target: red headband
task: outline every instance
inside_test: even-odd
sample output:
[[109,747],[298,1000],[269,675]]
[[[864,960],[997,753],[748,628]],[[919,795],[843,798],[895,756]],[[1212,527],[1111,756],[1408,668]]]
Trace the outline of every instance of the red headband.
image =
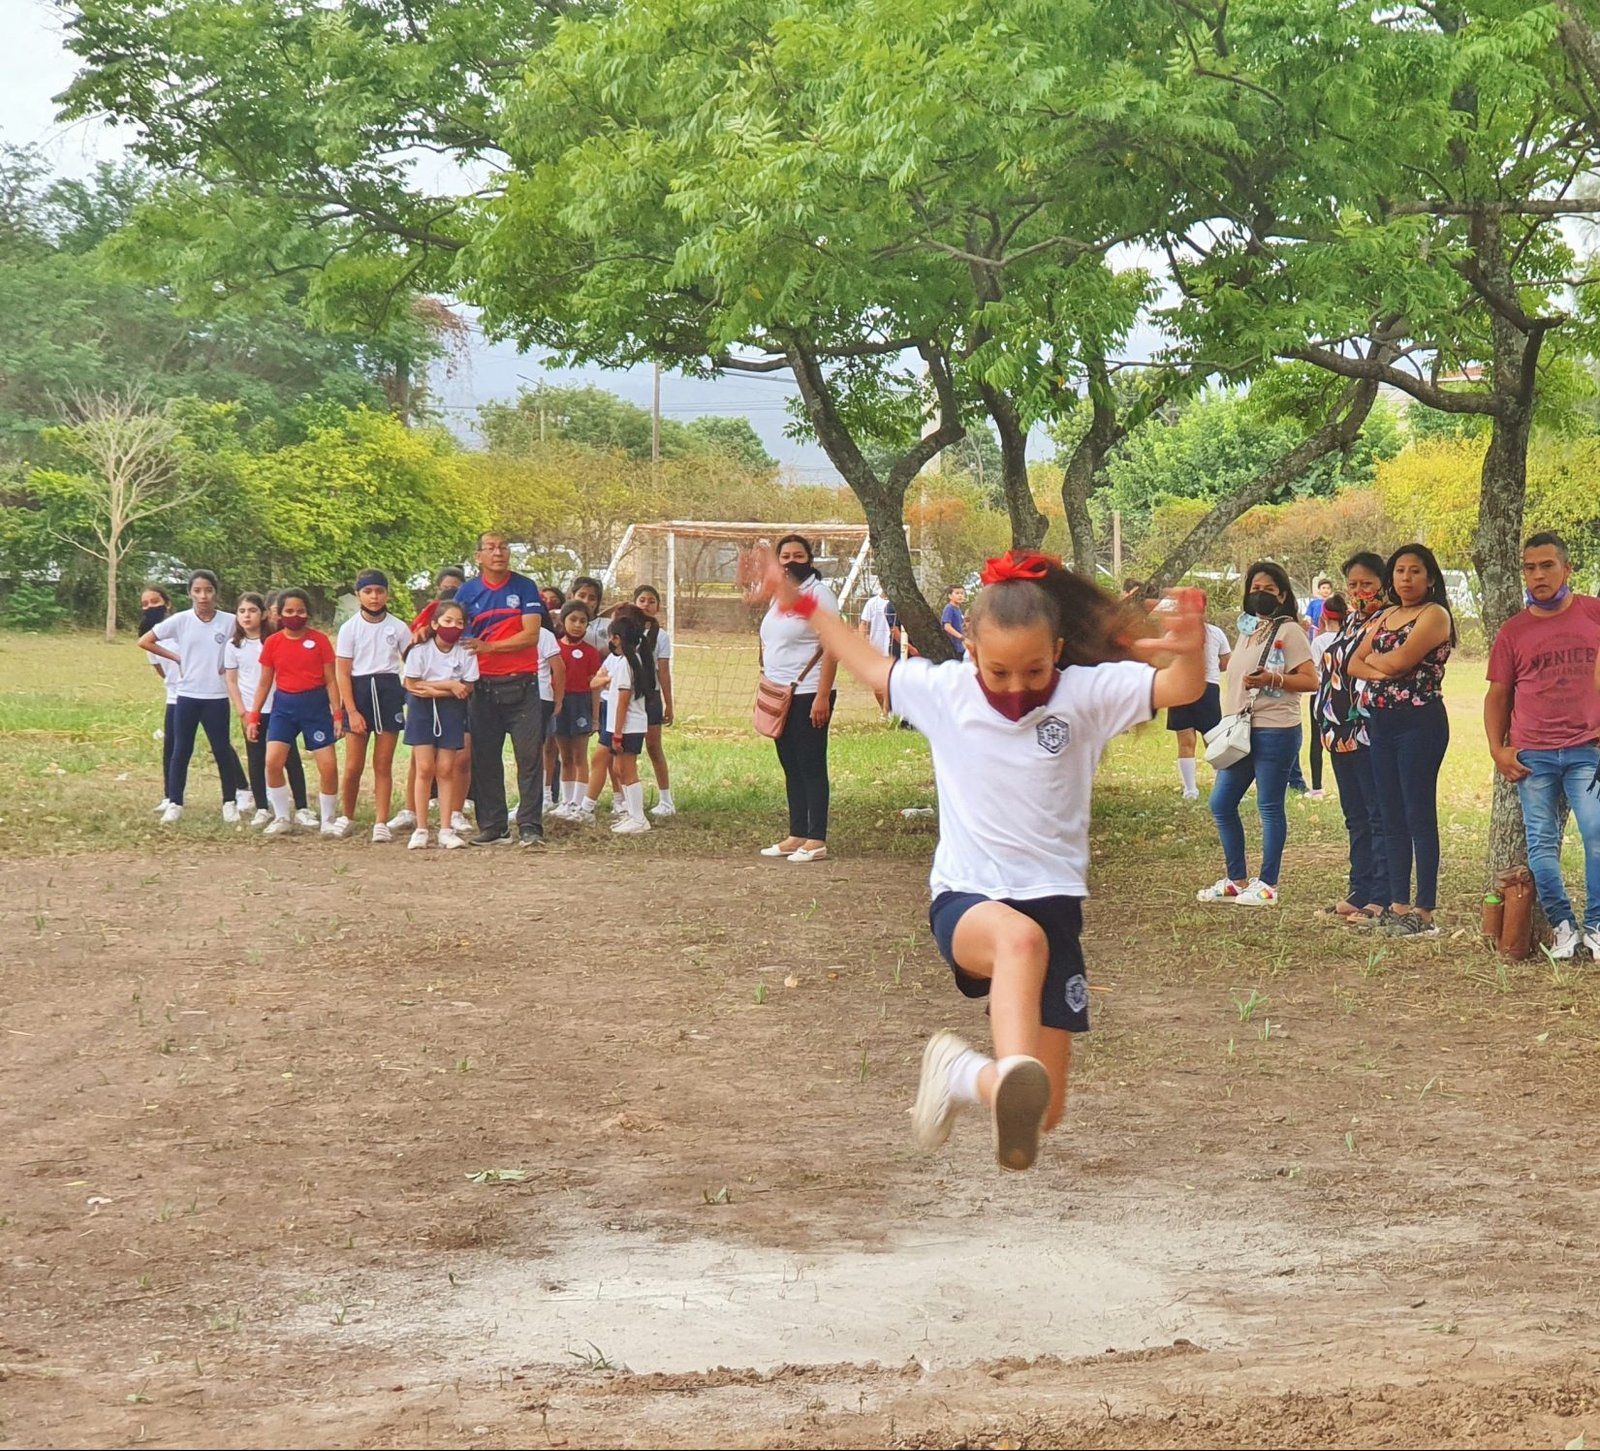
[[989,585],[1016,580],[1043,581],[1052,565],[1059,565],[1059,560],[1035,551],[1012,550],[1001,556],[989,559],[980,576],[980,583]]

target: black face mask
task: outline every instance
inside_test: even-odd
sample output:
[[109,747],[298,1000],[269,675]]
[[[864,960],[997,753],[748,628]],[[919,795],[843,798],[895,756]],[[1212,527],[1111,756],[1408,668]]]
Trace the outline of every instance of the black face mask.
[[1272,618],[1282,606],[1282,599],[1268,591],[1256,590],[1247,595],[1246,606],[1249,611],[1262,619]]
[[167,617],[167,607],[162,605],[148,607],[141,610],[139,629],[141,634],[147,633]]
[[459,586],[453,584],[439,588],[438,597],[441,601],[446,601],[453,600],[456,596]]
[[817,572],[811,564],[800,562],[789,562],[784,565],[784,569],[797,584],[802,584],[816,576]]

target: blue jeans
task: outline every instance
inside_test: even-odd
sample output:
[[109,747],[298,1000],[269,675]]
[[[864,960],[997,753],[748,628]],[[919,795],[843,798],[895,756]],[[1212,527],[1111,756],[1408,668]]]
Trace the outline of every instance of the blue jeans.
[[1517,783],[1524,819],[1530,869],[1536,884],[1540,904],[1552,925],[1576,921],[1563,879],[1560,860],[1562,827],[1558,809],[1564,794],[1584,846],[1586,899],[1583,927],[1585,931],[1600,929],[1600,749],[1592,745],[1554,750],[1520,750],[1516,756],[1532,774]]
[[[1437,782],[1449,741],[1449,721],[1442,699],[1424,706],[1400,705],[1375,710],[1368,722],[1371,761],[1384,828],[1391,905],[1411,904],[1430,913],[1436,906],[1440,851],[1437,809]],[[1416,897],[1410,896],[1413,859],[1416,871]]]
[[1388,869],[1384,828],[1369,750],[1364,746],[1353,751],[1327,753],[1336,782],[1349,841],[1350,864],[1348,902],[1363,907],[1372,904],[1389,905]]
[[1287,831],[1285,800],[1291,766],[1298,762],[1303,728],[1298,725],[1285,728],[1252,728],[1250,755],[1217,772],[1209,802],[1224,852],[1227,876],[1236,881],[1247,881],[1245,836],[1238,806],[1253,783],[1256,787],[1258,812],[1262,823],[1262,860],[1258,878],[1269,886],[1277,886]]

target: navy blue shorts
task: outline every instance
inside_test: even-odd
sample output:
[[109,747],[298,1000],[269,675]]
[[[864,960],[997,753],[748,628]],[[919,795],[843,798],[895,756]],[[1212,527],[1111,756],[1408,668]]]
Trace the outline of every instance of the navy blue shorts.
[[293,743],[302,735],[308,749],[314,751],[330,747],[334,744],[334,724],[326,688],[321,688],[300,692],[290,692],[279,688],[275,693],[272,710],[268,719],[267,741]]
[[588,691],[581,692],[569,692],[565,697],[560,710],[556,715],[554,723],[554,733],[557,738],[576,738],[590,736],[596,728],[592,712],[592,697]]
[[664,711],[662,698],[659,694],[646,700],[647,727],[661,727],[664,722]]
[[[1072,1032],[1086,1032],[1089,1028],[1086,968],[1081,949],[1082,898],[1059,896],[1001,902],[1032,920],[1044,931],[1049,951],[1047,970],[1041,996],[1041,1021],[1044,1026]],[[969,999],[989,996],[991,982],[964,971],[955,960],[952,943],[959,920],[972,908],[992,900],[979,894],[946,892],[933,899],[929,912],[930,927],[942,957],[951,968],[958,988]]]
[[400,675],[391,673],[352,676],[352,695],[356,710],[366,719],[369,731],[380,733],[399,733],[405,726],[406,693]]
[[467,701],[450,697],[425,698],[408,694],[404,726],[404,742],[409,747],[432,747],[445,750],[463,750],[468,728]]
[[[644,733],[632,733],[623,735],[620,754],[630,756],[638,756],[644,752],[646,738]],[[613,752],[614,742],[612,737],[602,733],[599,743],[600,747]]]
[[1167,708],[1167,729],[1174,732],[1189,729],[1197,731],[1202,735],[1219,724],[1222,718],[1220,688],[1217,683],[1208,683],[1199,698],[1187,705]]

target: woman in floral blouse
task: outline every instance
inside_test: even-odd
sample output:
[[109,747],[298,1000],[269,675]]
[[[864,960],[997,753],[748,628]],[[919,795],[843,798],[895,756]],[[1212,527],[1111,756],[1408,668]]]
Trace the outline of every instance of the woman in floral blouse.
[[[1434,921],[1440,851],[1437,818],[1437,782],[1449,740],[1448,720],[1441,692],[1446,663],[1457,638],[1442,575],[1433,552],[1418,543],[1397,549],[1386,564],[1386,589],[1392,604],[1371,621],[1347,669],[1351,678],[1367,681],[1371,762],[1383,820],[1391,902],[1379,928],[1395,936],[1413,938],[1437,937],[1440,931]],[[1412,861],[1416,866],[1416,894],[1411,896]]]
[[1378,923],[1390,899],[1384,826],[1372,766],[1365,697],[1368,685],[1349,676],[1349,664],[1377,612],[1383,608],[1384,559],[1375,553],[1361,551],[1345,562],[1342,570],[1348,612],[1319,664],[1320,683],[1313,707],[1313,725],[1321,736],[1332,767],[1349,840],[1350,869],[1348,894],[1323,912],[1358,928],[1368,928]]

